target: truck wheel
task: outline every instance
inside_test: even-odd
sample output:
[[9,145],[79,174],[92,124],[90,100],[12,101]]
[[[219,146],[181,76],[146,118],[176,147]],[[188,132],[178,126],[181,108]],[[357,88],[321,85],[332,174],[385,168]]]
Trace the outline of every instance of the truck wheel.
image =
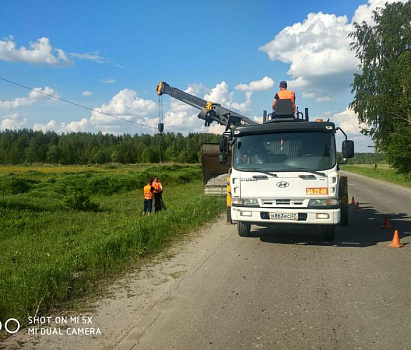
[[237,231],[239,235],[239,236],[244,237],[250,237],[251,225],[240,221],[237,221]]
[[333,241],[335,238],[335,234],[336,226],[334,225],[322,225],[320,226],[321,230],[321,234],[323,235],[323,239],[326,241]]
[[348,212],[348,206],[344,206],[342,207],[341,208],[341,214],[340,225],[343,226],[348,226],[349,217]]

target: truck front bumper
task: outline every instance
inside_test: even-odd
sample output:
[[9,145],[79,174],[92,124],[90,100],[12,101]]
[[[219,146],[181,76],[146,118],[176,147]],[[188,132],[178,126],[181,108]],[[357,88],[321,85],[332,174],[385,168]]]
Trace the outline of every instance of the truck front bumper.
[[340,222],[340,208],[332,209],[306,209],[308,208],[288,209],[259,208],[251,207],[237,207],[231,207],[231,217],[232,221],[238,221],[247,222],[259,225],[271,225],[277,223],[300,224],[316,224],[335,225]]

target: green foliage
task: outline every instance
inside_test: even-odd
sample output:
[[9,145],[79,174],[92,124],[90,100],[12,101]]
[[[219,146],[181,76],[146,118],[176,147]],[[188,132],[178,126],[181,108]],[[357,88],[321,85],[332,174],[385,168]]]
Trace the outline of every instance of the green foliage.
[[355,31],[350,34],[354,41],[351,46],[356,52],[356,56],[360,61],[361,74],[355,74],[351,90],[356,94],[351,106],[358,115],[359,121],[365,123],[368,127],[362,131],[373,138],[379,150],[383,151],[391,165],[403,173],[410,173],[411,167],[409,166],[411,155],[410,148],[406,146],[411,144],[411,111],[410,107],[411,99],[411,54],[410,50],[411,36],[411,2],[401,3],[397,2],[388,4],[374,12],[375,26],[368,25],[364,22],[360,24],[355,23]]
[[382,145],[385,152],[387,160],[399,173],[407,174],[411,175],[411,129],[410,127],[403,130],[392,133],[389,137],[388,141]]
[[114,162],[123,164],[140,163],[160,163],[160,148],[161,150],[161,161],[167,162],[172,161],[186,163],[199,163],[200,145],[205,142],[217,142],[220,136],[213,134],[191,134],[184,136],[179,133],[170,133],[151,135],[130,135],[126,134],[118,136],[108,134],[72,133],[60,135],[54,132],[47,132],[28,130],[24,129],[17,131],[8,130],[0,131],[0,164],[48,163],[55,164],[103,164]]
[[[96,172],[48,174],[26,173],[24,177],[35,181],[29,192],[6,196],[0,203],[0,238],[2,242],[0,261],[0,319],[15,317],[22,320],[36,313],[43,315],[60,304],[88,292],[92,292],[96,281],[124,270],[133,261],[151,256],[191,230],[221,214],[225,207],[225,198],[207,197],[203,196],[200,167],[174,166],[156,166],[140,171],[114,169],[103,173]],[[168,210],[152,216],[142,216],[142,186],[128,190],[128,179],[155,175],[159,176],[164,186],[164,199]],[[103,191],[88,192],[90,187],[97,189],[97,179],[104,180],[100,185],[126,183],[119,191],[109,196],[103,195]],[[99,211],[67,210],[60,205],[73,194],[72,207],[87,207],[92,199],[100,204]],[[67,188],[65,192],[60,192],[63,185]]]
[[68,209],[74,210],[89,211],[97,211],[99,207],[99,204],[90,201],[90,195],[85,193],[81,188],[77,188],[71,190],[64,199],[64,207]]
[[13,175],[9,175],[7,176],[2,176],[0,179],[0,191],[4,194],[14,194],[25,193],[29,191],[34,185],[37,181],[30,179],[21,178]]
[[[174,185],[188,183],[202,178],[202,171],[200,166],[192,166],[171,165],[167,166],[151,166],[142,171],[131,171],[127,173],[122,172],[115,175],[111,174],[88,171],[77,173],[70,173],[57,176],[47,180],[53,182],[53,186],[48,187],[57,193],[65,195],[74,188],[80,188],[88,193],[103,195],[112,195],[116,193],[120,193],[142,189],[149,179],[151,179],[155,176],[159,176],[162,182],[166,182],[170,185]],[[116,169],[116,167],[108,166],[106,168],[112,168]],[[40,183],[36,188],[43,187]]]

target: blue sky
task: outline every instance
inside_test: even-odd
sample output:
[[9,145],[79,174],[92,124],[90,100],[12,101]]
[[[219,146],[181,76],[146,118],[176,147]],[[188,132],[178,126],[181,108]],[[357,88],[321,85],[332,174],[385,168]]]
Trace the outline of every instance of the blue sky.
[[[237,111],[251,118],[259,119],[263,110],[270,110],[271,102],[281,80],[288,80],[290,90],[295,90],[300,111],[308,107],[312,117],[328,118],[340,125],[355,142],[357,151],[370,152],[372,141],[361,135],[356,117],[347,107],[353,97],[350,92],[350,84],[358,63],[349,47],[347,35],[352,29],[353,20],[371,23],[371,11],[385,2],[380,0],[302,1],[251,0],[187,1],[124,1],[61,1],[22,1],[12,0],[2,3],[0,14],[0,77],[82,105],[138,123],[134,124],[62,102],[0,80],[0,130],[28,128],[38,130],[53,130],[59,133],[77,131],[139,134],[156,132],[159,114],[155,87],[161,81]],[[166,96],[163,100],[165,132],[219,132],[222,128],[216,124],[206,130],[197,116],[198,111]]]

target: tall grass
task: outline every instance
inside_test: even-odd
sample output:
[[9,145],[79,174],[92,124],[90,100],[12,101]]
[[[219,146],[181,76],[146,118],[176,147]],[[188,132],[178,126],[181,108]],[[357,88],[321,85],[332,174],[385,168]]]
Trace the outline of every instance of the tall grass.
[[394,169],[390,168],[387,164],[378,164],[376,169],[374,169],[374,165],[370,164],[358,164],[354,165],[341,165],[341,170],[355,173],[369,177],[378,179],[390,182],[407,187],[411,187],[411,175],[406,175],[397,173]]
[[[0,198],[0,236],[2,251],[0,258],[0,320],[18,317],[23,323],[29,315],[44,314],[58,305],[92,290],[95,281],[112,276],[136,261],[156,254],[176,239],[220,214],[225,208],[225,198],[207,197],[203,196],[201,169],[197,167],[171,166],[167,167],[150,167],[136,171],[131,170],[108,172],[42,172],[10,174],[1,177],[3,194]],[[158,174],[164,185],[164,200],[168,210],[150,216],[142,216],[142,188],[147,178]],[[99,208],[93,211],[73,210],[63,204],[73,188],[81,189]],[[10,178],[27,183],[22,191],[11,191]]]

